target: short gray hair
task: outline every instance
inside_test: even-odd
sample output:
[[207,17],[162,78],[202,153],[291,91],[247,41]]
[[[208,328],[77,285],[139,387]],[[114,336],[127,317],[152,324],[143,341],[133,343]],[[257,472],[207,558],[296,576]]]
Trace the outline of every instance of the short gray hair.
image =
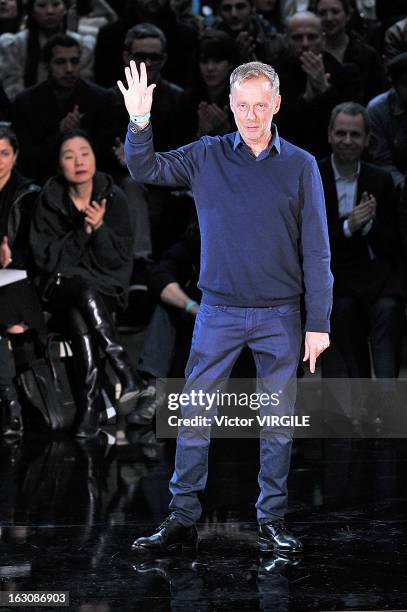
[[230,90],[234,85],[239,84],[246,80],[257,78],[265,78],[271,83],[272,93],[277,96],[279,93],[279,78],[273,67],[267,64],[255,61],[243,64],[235,68],[231,74],[230,79]]
[[366,108],[358,103],[351,101],[347,102],[344,102],[334,107],[331,113],[328,128],[328,132],[332,131],[337,117],[341,113],[353,116],[361,115],[362,117],[366,134],[370,134],[370,118]]

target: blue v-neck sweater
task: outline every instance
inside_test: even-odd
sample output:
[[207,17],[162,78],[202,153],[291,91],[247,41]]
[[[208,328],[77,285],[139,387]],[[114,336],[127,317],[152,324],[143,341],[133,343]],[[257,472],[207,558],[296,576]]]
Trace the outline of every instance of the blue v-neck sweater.
[[322,184],[315,159],[308,153],[279,137],[276,127],[269,147],[256,158],[241,139],[238,132],[219,137],[203,137],[196,142],[167,153],[154,153],[151,125],[139,132],[130,123],[125,144],[125,154],[131,176],[137,181],[150,184],[188,187],[192,192],[196,205],[201,235],[201,265],[199,285],[206,304],[245,307],[270,307],[297,301],[305,291],[306,331],[329,331],[333,279],[330,270],[330,251]]

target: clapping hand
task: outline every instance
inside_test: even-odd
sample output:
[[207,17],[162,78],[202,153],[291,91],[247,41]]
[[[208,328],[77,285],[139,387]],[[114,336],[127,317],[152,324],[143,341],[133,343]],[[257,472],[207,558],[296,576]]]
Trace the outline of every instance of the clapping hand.
[[126,166],[126,163],[124,149],[124,145],[120,138],[116,136],[115,140],[115,144],[113,147],[113,151],[117,160],[121,166]]
[[6,268],[12,261],[12,254],[8,243],[8,239],[7,236],[4,236],[2,241],[0,245],[0,263],[3,268]]
[[311,51],[304,51],[300,57],[301,67],[307,76],[307,80],[305,98],[312,99],[317,95],[324,93],[330,87],[330,74],[325,72],[325,68],[321,54],[316,54]]
[[85,213],[85,230],[88,234],[99,229],[103,223],[103,219],[106,211],[106,200],[107,199],[103,198],[100,203],[93,201],[91,203],[84,211]]
[[75,104],[74,110],[70,112],[61,120],[60,125],[60,131],[63,132],[73,129],[77,129],[80,128],[82,118],[85,114],[79,112],[79,106]]
[[255,53],[255,43],[251,35],[246,31],[241,31],[236,38],[236,46],[241,62],[245,62],[254,61],[257,59]]
[[[129,66],[125,68],[125,74],[127,82],[127,90],[122,81],[118,81],[117,84],[123,96],[126,107],[129,115],[143,116],[151,112],[153,91],[156,86],[155,84],[147,85],[147,76],[146,67],[144,61],[140,65],[140,73],[138,72],[136,62],[132,59]],[[149,122],[146,121],[144,125]]]
[[226,109],[222,109],[215,104],[209,104],[203,101],[198,105],[198,136],[201,136],[205,134],[221,134],[228,130],[230,127],[229,117]]
[[348,226],[351,233],[358,231],[372,219],[375,217],[377,204],[375,197],[367,192],[363,192],[359,203],[352,211],[348,218]]

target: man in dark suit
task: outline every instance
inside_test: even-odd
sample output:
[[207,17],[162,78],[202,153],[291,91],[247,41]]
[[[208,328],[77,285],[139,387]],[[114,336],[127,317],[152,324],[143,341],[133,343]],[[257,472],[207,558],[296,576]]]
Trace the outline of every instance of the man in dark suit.
[[[346,102],[335,107],[332,112],[328,132],[328,138],[333,154],[319,163],[319,167],[324,187],[332,257],[332,271],[334,275],[334,296],[331,320],[333,344],[339,349],[345,363],[348,376],[352,378],[371,378],[371,369],[368,340],[370,341],[374,370],[377,378],[396,378],[399,374],[404,316],[403,294],[404,278],[400,255],[401,240],[398,233],[396,217],[397,197],[390,174],[377,167],[360,160],[369,139],[369,120],[365,108],[356,103]],[[333,371],[324,374],[332,377],[338,374]]]
[[[111,124],[115,137],[114,157],[109,171],[128,197],[132,221],[135,229],[135,257],[142,258],[150,256],[153,248],[154,256],[159,255],[182,235],[188,214],[183,205],[168,207],[171,189],[167,187],[149,185],[144,187],[129,177],[123,147],[129,119],[119,88],[115,86],[111,90],[113,101]],[[146,64],[148,83],[156,83],[152,108],[152,117],[154,121],[154,144],[157,149],[166,151],[185,144],[189,137],[189,126],[185,122],[188,100],[183,89],[174,83],[162,78],[162,72],[167,60],[167,40],[162,30],[150,23],[140,23],[129,30],[125,37],[123,51],[123,63],[127,67],[132,59],[139,66],[142,61]]]
[[112,129],[109,124],[111,115],[112,97],[108,91],[94,84],[80,78],[80,49],[76,40],[68,35],[58,34],[48,40],[43,50],[43,57],[48,70],[48,79],[42,83],[29,88],[17,96],[11,107],[11,119],[20,143],[19,165],[23,173],[41,183],[45,182],[56,171],[54,155],[61,134],[65,131],[78,128],[85,130],[92,140],[99,170],[106,170],[106,163],[110,157],[114,139]]

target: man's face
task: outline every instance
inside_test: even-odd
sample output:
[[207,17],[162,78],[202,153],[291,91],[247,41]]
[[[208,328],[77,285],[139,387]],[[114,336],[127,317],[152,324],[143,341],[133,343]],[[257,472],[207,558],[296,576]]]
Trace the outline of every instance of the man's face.
[[79,81],[80,73],[80,52],[78,46],[68,47],[57,46],[53,47],[52,58],[48,65],[48,77],[57,87],[65,89],[73,89]]
[[304,51],[311,51],[316,54],[322,53],[324,42],[321,24],[318,18],[310,15],[296,15],[291,20],[286,35],[289,46],[294,55],[298,58]]
[[148,84],[155,83],[159,80],[161,71],[164,65],[166,58],[166,54],[163,52],[161,40],[157,38],[142,38],[133,41],[130,52],[126,51],[124,52],[123,57],[125,64],[129,65],[130,60],[135,59],[138,70],[142,61],[146,64]]
[[265,78],[252,78],[244,81],[239,84],[235,84],[232,88],[230,96],[230,106],[234,116],[237,127],[243,140],[250,146],[264,141],[271,133],[271,125],[274,114],[278,112],[280,105],[281,97],[273,93],[270,81]]
[[355,116],[340,112],[337,116],[332,127],[328,135],[328,140],[331,146],[334,157],[343,163],[352,163],[360,160],[363,152],[368,143],[369,138],[365,128],[363,117],[361,114]]
[[221,0],[219,8],[219,14],[231,31],[238,32],[246,29],[249,24],[252,11],[252,6],[248,0]]

